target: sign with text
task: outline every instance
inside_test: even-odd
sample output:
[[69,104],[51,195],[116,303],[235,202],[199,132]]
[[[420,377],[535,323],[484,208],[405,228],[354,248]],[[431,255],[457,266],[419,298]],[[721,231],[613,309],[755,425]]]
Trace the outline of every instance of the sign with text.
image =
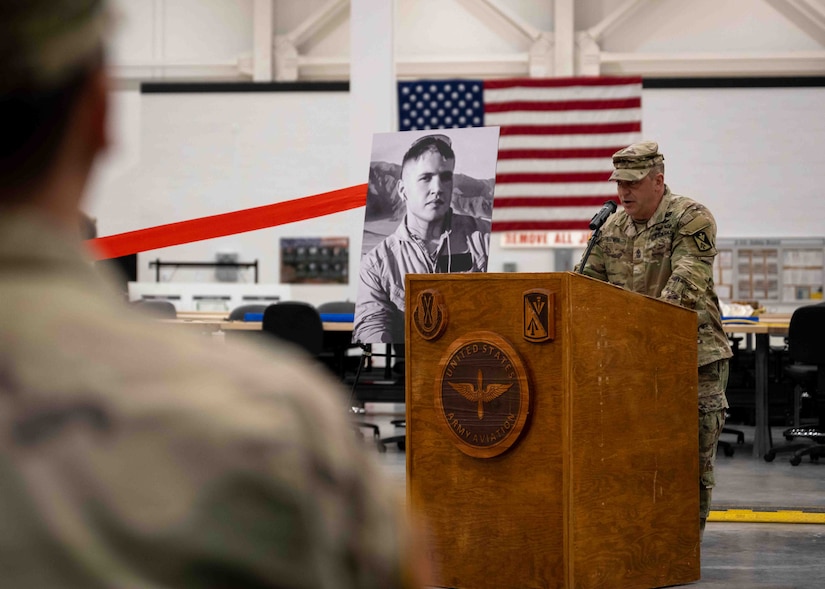
[[502,248],[586,248],[591,231],[572,230],[570,231],[522,231],[506,232],[502,234],[500,244]]

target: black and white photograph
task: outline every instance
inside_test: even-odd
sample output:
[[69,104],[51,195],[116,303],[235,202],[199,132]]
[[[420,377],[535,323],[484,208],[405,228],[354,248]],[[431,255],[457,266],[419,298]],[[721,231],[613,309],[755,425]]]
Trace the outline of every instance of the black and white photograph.
[[407,273],[486,272],[488,262],[499,132],[499,127],[474,128],[374,134],[371,157],[353,335],[353,342],[404,344],[404,281]]

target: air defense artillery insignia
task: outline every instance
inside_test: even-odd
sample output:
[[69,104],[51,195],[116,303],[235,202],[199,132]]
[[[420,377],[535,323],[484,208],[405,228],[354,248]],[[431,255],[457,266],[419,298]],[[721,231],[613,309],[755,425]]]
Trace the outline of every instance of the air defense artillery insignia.
[[523,336],[525,340],[534,343],[538,343],[554,339],[554,294],[544,289],[533,289],[523,293],[523,303],[524,307],[523,314],[524,321]]

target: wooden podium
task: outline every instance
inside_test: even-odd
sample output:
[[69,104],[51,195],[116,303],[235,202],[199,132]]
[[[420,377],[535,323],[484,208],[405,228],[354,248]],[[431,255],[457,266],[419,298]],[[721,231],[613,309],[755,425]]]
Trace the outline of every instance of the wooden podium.
[[467,589],[590,588],[654,588],[699,580],[700,564],[698,511],[697,322],[696,313],[573,273],[408,275],[406,283],[407,401],[407,478],[409,506],[425,518],[430,534],[429,547],[438,586]]

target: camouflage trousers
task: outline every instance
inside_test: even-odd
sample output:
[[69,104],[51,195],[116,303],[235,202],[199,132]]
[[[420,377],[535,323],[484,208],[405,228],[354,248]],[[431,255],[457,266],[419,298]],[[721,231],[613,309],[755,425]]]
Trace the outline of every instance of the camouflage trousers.
[[700,503],[700,517],[703,524],[710,510],[712,488],[715,484],[714,471],[718,440],[725,422],[725,410],[728,406],[725,395],[729,372],[728,360],[724,359],[699,367],[698,389],[699,393],[699,426],[698,430],[699,442],[699,481]]

